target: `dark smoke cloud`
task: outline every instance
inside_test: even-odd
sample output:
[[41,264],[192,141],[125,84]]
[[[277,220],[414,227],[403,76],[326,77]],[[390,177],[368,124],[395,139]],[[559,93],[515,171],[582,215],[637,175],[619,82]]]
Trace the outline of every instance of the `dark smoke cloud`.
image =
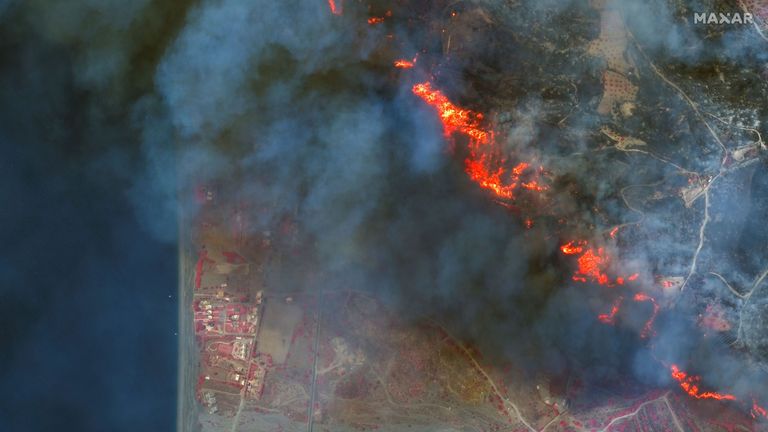
[[[465,178],[455,157],[443,147],[440,128],[431,110],[410,96],[407,76],[394,88],[390,76],[365,63],[377,61],[368,40],[355,37],[354,9],[334,18],[321,6],[301,7],[290,2],[275,2],[257,7],[227,1],[200,5],[158,69],[157,82],[178,132],[191,144],[224,136],[237,158],[218,168],[222,176],[243,176],[246,201],[255,208],[269,208],[271,212],[255,221],[257,231],[272,227],[287,214],[296,216],[307,241],[315,246],[295,262],[316,262],[321,276],[304,289],[351,288],[369,290],[389,300],[407,317],[436,316],[499,356],[511,356],[532,369],[542,365],[559,370],[585,366],[594,360],[602,360],[601,376],[625,372],[634,338],[597,324],[582,294],[565,290],[563,263],[557,260],[557,241],[537,231],[525,237],[520,221],[492,203]],[[518,122],[511,136],[517,146],[530,145],[536,130],[537,103],[513,116]],[[602,348],[606,355],[595,354],[608,333],[615,345]],[[294,274],[279,279],[300,283]],[[398,32],[396,37],[409,38],[408,32]]]

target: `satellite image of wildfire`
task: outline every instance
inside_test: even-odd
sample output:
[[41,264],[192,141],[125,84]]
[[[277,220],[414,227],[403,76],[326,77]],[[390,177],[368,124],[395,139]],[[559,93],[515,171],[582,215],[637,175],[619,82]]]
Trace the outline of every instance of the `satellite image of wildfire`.
[[180,431],[284,432],[423,431],[549,432],[564,431],[768,431],[768,147],[768,2],[733,0],[218,0],[192,2],[181,27],[159,60],[155,80],[173,123],[180,169],[180,353],[178,425]]

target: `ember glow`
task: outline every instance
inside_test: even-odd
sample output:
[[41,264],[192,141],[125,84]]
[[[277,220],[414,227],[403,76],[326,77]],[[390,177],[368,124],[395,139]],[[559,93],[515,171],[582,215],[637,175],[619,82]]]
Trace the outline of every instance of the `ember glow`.
[[338,0],[339,4],[337,6],[336,0],[328,0],[329,7],[332,14],[337,15],[341,15],[342,13],[342,4],[343,0]]
[[768,418],[768,413],[765,408],[762,407],[758,405],[756,401],[753,398],[753,404],[750,412],[753,418],[757,418],[757,416],[761,416],[767,418]]
[[406,59],[399,59],[394,61],[394,67],[398,68],[407,69],[414,67],[415,63],[415,61],[411,61]]
[[614,227],[610,232],[609,234],[610,238],[615,238],[616,235],[619,229],[619,227]]
[[577,259],[577,269],[572,276],[572,280],[583,283],[590,282],[595,282],[601,285],[612,287],[616,285],[622,285],[629,281],[635,281],[640,275],[635,273],[627,277],[618,276],[613,282],[606,272],[611,262],[610,258],[603,247],[588,247],[588,242],[584,240],[577,241],[572,241],[560,246],[561,252],[566,255],[579,255]]
[[579,257],[577,261],[578,265],[578,269],[572,277],[574,281],[586,282],[589,279],[602,285],[610,285],[610,279],[604,270],[609,264],[609,258],[605,253],[604,248],[601,247],[596,249],[590,248]]
[[536,179],[522,180],[524,173],[532,171],[528,163],[520,162],[509,172],[505,167],[507,160],[495,145],[493,131],[482,128],[483,115],[470,110],[462,109],[454,104],[441,92],[432,88],[431,83],[426,82],[413,85],[412,92],[438,111],[443,127],[445,135],[449,136],[454,133],[461,133],[469,138],[468,150],[470,155],[465,159],[465,170],[471,179],[483,188],[490,190],[498,197],[506,199],[513,199],[515,189],[519,186],[529,190],[538,191],[547,190]]
[[684,391],[689,395],[695,398],[700,399],[729,400],[736,400],[735,396],[728,394],[723,394],[715,392],[702,392],[699,387],[700,377],[693,375],[690,376],[684,372],[680,370],[678,366],[673,364],[670,368],[672,378],[676,380]]
[[368,18],[367,23],[370,25],[374,25],[379,24],[384,22],[385,18],[393,16],[391,11],[387,11],[384,16],[378,17],[372,17]]
[[425,82],[414,85],[412,89],[413,93],[418,96],[431,106],[437,110],[444,128],[444,132],[446,136],[450,136],[453,132],[458,132],[468,136],[477,145],[488,145],[491,141],[493,133],[480,127],[483,120],[483,115],[470,110],[462,109],[453,104],[449,99],[438,90],[433,90],[430,82]]
[[537,181],[533,180],[528,182],[522,183],[523,188],[530,190],[539,192],[548,190],[547,189],[547,187],[540,184]]
[[[561,252],[566,255],[578,255],[577,262],[578,267],[572,276],[572,280],[584,283],[590,281],[609,287],[619,286],[638,279],[639,274],[635,273],[626,277],[618,276],[613,283],[606,272],[611,260],[603,248],[587,248],[588,242],[584,240],[568,242],[560,247]],[[645,324],[640,334],[641,338],[645,338],[655,335],[653,324],[661,308],[654,298],[644,293],[636,293],[632,299],[636,302],[651,302],[653,306],[653,311],[651,316]],[[623,301],[623,297],[619,297],[614,302],[610,313],[598,315],[598,320],[603,323],[613,325],[617,314]]]
[[561,252],[567,255],[572,255],[582,253],[584,247],[581,247],[587,243],[584,241],[573,241],[561,246]]
[[611,308],[610,313],[606,314],[602,314],[598,315],[598,320],[605,324],[613,325],[615,322],[615,318],[620,309],[621,305],[623,301],[623,297],[618,297],[614,302]]
[[644,293],[638,293],[632,298],[636,302],[651,302],[653,305],[653,312],[651,316],[644,326],[640,334],[641,337],[644,338],[655,335],[655,331],[653,329],[653,324],[658,314],[660,308],[654,298]]

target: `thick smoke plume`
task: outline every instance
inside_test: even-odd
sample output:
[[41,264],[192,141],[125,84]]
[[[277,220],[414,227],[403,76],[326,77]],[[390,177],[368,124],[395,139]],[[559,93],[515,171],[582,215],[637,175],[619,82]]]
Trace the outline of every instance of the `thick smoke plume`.
[[[661,233],[669,229],[665,208],[634,210],[619,199],[616,184],[657,184],[674,174],[661,164],[636,172],[627,171],[605,154],[589,153],[601,120],[582,110],[572,112],[564,128],[552,126],[550,118],[564,101],[541,92],[544,83],[525,75],[497,90],[506,98],[493,99],[499,85],[492,77],[526,72],[538,65],[544,73],[562,66],[516,39],[515,29],[521,32],[533,21],[546,25],[562,24],[570,13],[597,22],[586,1],[531,6],[520,16],[494,2],[464,3],[462,12],[471,17],[482,7],[492,18],[482,15],[452,24],[470,26],[478,35],[464,37],[454,58],[439,59],[431,29],[451,24],[443,5],[404,5],[399,13],[409,15],[387,27],[367,28],[362,12],[349,4],[342,16],[328,14],[324,4],[302,5],[285,2],[253,6],[227,0],[198,6],[158,67],[157,89],[168,106],[174,126],[186,148],[211,148],[211,143],[225,143],[230,150],[218,150],[225,162],[212,168],[214,176],[235,175],[244,186],[244,200],[255,208],[269,208],[252,221],[255,230],[267,229],[286,217],[295,218],[310,249],[276,271],[275,283],[307,284],[304,289],[349,288],[367,290],[387,299],[409,319],[430,316],[448,323],[461,334],[500,357],[512,358],[532,372],[578,370],[594,380],[635,379],[654,385],[670,383],[669,372],[654,359],[691,365],[716,384],[735,391],[758,375],[716,342],[704,341],[690,319],[698,311],[681,306],[659,317],[653,347],[636,337],[649,310],[641,306],[630,312],[627,329],[605,327],[594,319],[594,300],[610,306],[609,298],[589,288],[571,286],[568,263],[558,256],[558,243],[569,236],[593,236],[583,226],[604,227],[643,219],[650,232],[630,232],[623,247],[613,251],[651,283],[659,268],[686,276],[697,237],[666,242]],[[521,219],[496,205],[461,174],[460,151],[444,140],[434,114],[408,93],[409,85],[431,73],[448,93],[495,114],[510,152],[553,169],[558,177],[552,195],[560,214],[575,221],[573,232],[544,226],[526,232]],[[756,65],[763,61],[755,39],[733,32],[710,44],[690,26],[681,25],[671,6],[639,9],[635,2],[616,3],[644,51],[636,53],[645,78],[651,67],[639,56],[662,57],[684,64],[722,60],[727,63]],[[420,49],[423,57],[409,74],[384,71],[391,59],[382,44],[389,31],[407,58]],[[600,65],[590,60],[567,64],[567,75],[579,83],[575,99],[597,97],[583,82],[597,82]],[[693,151],[706,147],[695,168],[717,167],[710,137],[692,131],[677,144]],[[310,262],[319,273],[311,282],[295,272]],[[609,210],[608,220],[599,221],[593,210],[597,207]],[[697,224],[702,223],[700,206],[687,215]],[[565,27],[562,34],[589,40],[596,34],[573,34]],[[714,187],[710,211],[721,205]],[[678,101],[679,115],[688,115],[689,107]],[[668,89],[647,97],[650,102],[665,96]]]

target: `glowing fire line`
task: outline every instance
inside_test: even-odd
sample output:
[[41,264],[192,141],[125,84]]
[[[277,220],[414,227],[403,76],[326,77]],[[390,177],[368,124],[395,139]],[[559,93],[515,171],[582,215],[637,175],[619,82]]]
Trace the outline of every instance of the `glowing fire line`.
[[615,318],[620,309],[621,305],[623,301],[623,297],[619,296],[614,302],[611,309],[610,313],[606,314],[602,314],[598,315],[598,319],[603,323],[607,324],[611,324],[611,325],[615,323]]
[[684,391],[689,395],[695,398],[700,399],[731,400],[736,400],[735,396],[730,394],[722,394],[715,392],[701,392],[698,385],[701,377],[693,375],[689,375],[680,370],[678,366],[673,364],[670,368],[672,378],[676,380]]
[[328,0],[329,7],[332,14],[336,15],[340,15],[342,14],[342,10],[343,0],[339,0],[339,4],[337,6],[336,0]]
[[[438,90],[433,90],[429,81],[413,85],[412,92],[438,111],[446,137],[458,132],[469,137],[470,156],[465,160],[465,169],[470,178],[484,188],[493,191],[498,197],[510,199],[514,198],[513,191],[519,186],[531,190],[541,191],[547,188],[534,181],[528,182],[520,182],[520,175],[530,167],[526,162],[520,162],[508,174],[504,167],[505,160],[492,145],[494,136],[493,131],[482,129],[483,114],[463,109],[455,105]],[[606,270],[611,260],[606,254],[604,248],[590,248],[585,240],[567,242],[559,248],[564,255],[578,255],[577,261],[578,267],[571,279],[581,282],[593,281],[606,286],[615,286],[607,275]],[[699,387],[701,377],[687,374],[673,364],[670,368],[671,376],[689,396],[698,399],[737,400],[734,395],[710,391],[702,392]],[[653,323],[660,309],[654,298],[644,293],[636,293],[632,299],[636,302],[652,302],[654,311],[641,332],[641,337],[647,337],[653,334]],[[614,302],[609,313],[597,315],[599,320],[607,324],[613,324],[624,300],[623,296],[619,296]],[[750,412],[753,418],[760,416],[768,418],[768,412],[754,400]],[[626,277],[619,276],[615,280],[615,284],[622,285],[629,281],[634,281],[640,276],[636,273]],[[396,67],[410,67],[408,60],[399,61],[394,62]],[[609,238],[614,239],[619,227],[610,230]],[[532,220],[526,219],[526,226],[532,226]]]
[[587,240],[579,240],[577,241],[572,241],[560,246],[561,252],[566,255],[578,255],[577,260],[577,268],[572,277],[574,281],[585,283],[589,281],[595,282],[601,285],[612,287],[616,285],[623,285],[628,281],[635,281],[640,275],[636,273],[626,277],[622,276],[617,276],[613,282],[606,272],[611,262],[611,258],[607,254],[603,247],[594,248],[588,246]]
[[646,294],[642,293],[636,293],[633,299],[636,302],[651,302],[653,306],[653,311],[651,316],[645,324],[640,334],[641,338],[646,338],[655,335],[655,331],[653,329],[653,325],[658,314],[660,308],[655,299]]
[[519,186],[529,190],[538,191],[546,190],[545,186],[539,184],[535,179],[525,182],[521,182],[521,175],[531,167],[528,163],[520,162],[509,172],[505,169],[506,159],[494,145],[494,132],[481,127],[484,119],[482,114],[456,106],[440,91],[432,88],[430,82],[414,84],[412,92],[437,111],[443,125],[444,133],[447,137],[454,133],[461,133],[469,138],[468,150],[470,155],[465,159],[465,171],[472,180],[483,188],[490,190],[500,198],[511,199],[515,197],[514,192]]
[[405,59],[397,59],[399,60],[395,60],[393,64],[397,68],[407,69],[410,68],[414,67],[415,63],[415,60],[413,61]]
[[370,25],[374,25],[382,23],[386,20],[384,19],[392,16],[392,12],[393,11],[389,10],[383,15],[385,16],[379,16],[381,17],[376,16],[368,18],[367,23]]

